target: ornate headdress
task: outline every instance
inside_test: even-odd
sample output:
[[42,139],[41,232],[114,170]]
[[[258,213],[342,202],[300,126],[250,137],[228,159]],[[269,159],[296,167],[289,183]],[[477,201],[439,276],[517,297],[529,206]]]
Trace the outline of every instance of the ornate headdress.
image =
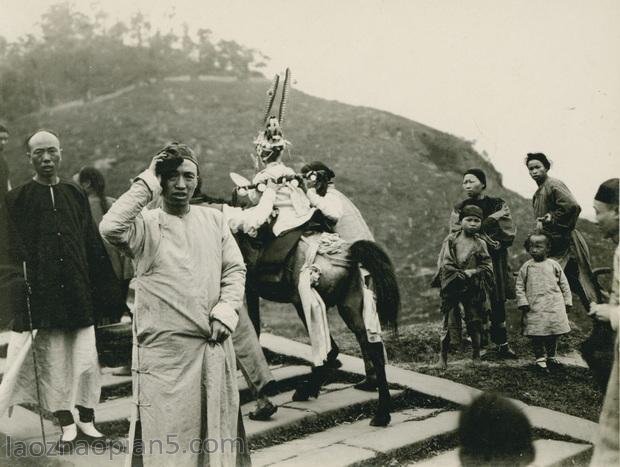
[[260,131],[254,141],[256,154],[261,161],[265,164],[274,160],[280,155],[282,151],[290,145],[290,142],[284,139],[282,130],[290,86],[291,76],[290,69],[287,68],[285,72],[279,111],[277,116],[271,114],[280,82],[280,75],[275,75],[271,86],[267,92],[265,106],[262,123],[266,128]]

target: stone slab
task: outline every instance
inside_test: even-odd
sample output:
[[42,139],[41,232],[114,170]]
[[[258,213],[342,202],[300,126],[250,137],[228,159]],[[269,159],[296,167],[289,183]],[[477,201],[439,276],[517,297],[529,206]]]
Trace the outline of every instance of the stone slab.
[[4,332],[0,332],[0,345],[5,345],[9,343],[11,334],[11,331],[2,331]]
[[459,450],[458,448],[443,453],[438,455],[431,458],[409,464],[408,467],[452,467],[452,466],[456,467],[460,466],[459,454]]
[[[442,378],[427,375],[396,367],[388,364],[385,371],[389,382],[405,386],[425,394],[436,397],[463,405],[469,404],[473,398],[482,393],[480,390]],[[311,361],[311,349],[309,345],[293,341],[289,339],[268,333],[261,333],[260,340],[262,346],[274,352]],[[365,375],[363,362],[361,358],[340,354],[339,358],[343,365],[340,370],[361,375]]]
[[363,435],[344,441],[348,445],[370,449],[383,453],[388,453],[394,450],[423,441],[429,438],[453,432],[457,429],[458,425],[459,411],[450,411],[448,412],[443,412],[434,417],[429,418],[422,421],[412,421],[386,427],[379,433],[370,433]]
[[[294,391],[286,391],[286,392],[278,394],[270,398],[271,402],[276,406],[280,407],[286,404],[291,401]],[[242,405],[241,408],[242,415],[245,417],[255,408],[255,401],[251,401]],[[280,412],[276,412],[276,416],[277,414]]]
[[565,460],[568,460],[592,448],[591,444],[582,444],[553,440],[536,440],[534,444],[536,449],[536,456],[533,465],[539,467],[545,467],[554,465]]
[[[370,402],[378,400],[378,393],[358,390],[351,387],[346,387],[345,389],[335,390],[325,394],[321,393],[318,399],[311,399],[306,402],[296,402],[290,401],[285,404],[286,407],[301,409],[308,409],[313,410],[318,413],[322,413],[334,411],[343,408],[358,404]],[[400,390],[391,390],[390,392],[393,398],[403,392]]]
[[[322,415],[333,413],[357,403],[371,402],[377,399],[377,393],[359,391],[351,388],[343,389],[330,389],[331,385],[327,385],[324,392],[322,391],[318,399],[311,399],[305,402],[292,402],[293,391],[288,391],[277,395],[270,400],[278,406],[278,410],[269,421],[251,421],[247,415],[254,409],[254,402],[249,402],[241,407],[245,428],[249,438],[266,434],[286,426],[292,426],[306,421],[313,420]],[[393,396],[399,392],[392,391]]]
[[[292,455],[300,456],[318,449],[322,449],[339,442],[369,433],[381,434],[384,428],[369,426],[369,419],[364,419],[351,423],[346,423],[284,443],[252,452],[252,463],[254,467],[260,467],[288,460]],[[396,425],[407,421],[432,415],[438,409],[422,409],[409,409],[393,413],[391,425]]]
[[[460,405],[467,405],[477,396],[481,394],[480,390],[442,378],[426,375],[387,364],[386,369],[388,381],[414,390],[421,393],[453,402]],[[590,442],[597,429],[597,424],[588,420],[539,407],[531,407],[520,401],[512,400],[525,410],[534,426],[542,428],[580,440]],[[260,341],[262,346],[274,352],[311,361],[311,349],[309,345],[293,341],[289,339],[268,333],[261,333]],[[340,354],[339,358],[343,364],[340,370],[361,375],[365,374],[363,360],[359,358]]]
[[[290,366],[278,366],[274,368],[270,367],[270,369],[275,380],[280,382],[294,379],[302,377],[310,374],[311,370],[310,366],[300,365],[292,365]],[[248,390],[248,386],[243,376],[238,378],[238,386],[240,391]]]
[[116,376],[111,373],[119,368],[106,368],[102,370],[102,376],[101,380],[102,388],[107,388],[112,387],[123,384],[131,383],[132,379],[132,376]]
[[132,397],[129,396],[116,399],[112,399],[98,405],[95,409],[95,419],[96,423],[106,422],[125,419],[129,420],[131,416],[131,411],[133,406]]
[[580,352],[576,350],[574,350],[565,355],[561,355],[556,357],[560,362],[566,365],[580,367],[585,368],[589,368],[588,365],[583,358]]
[[306,421],[317,419],[318,415],[312,411],[306,411],[284,407],[279,407],[277,413],[268,421],[255,421],[251,420],[246,416],[242,417],[247,437],[250,440],[259,436],[265,435],[278,430],[284,427],[296,425]]
[[591,442],[598,432],[598,424],[594,422],[574,416],[551,410],[546,408],[526,405],[524,410],[530,421],[536,427],[541,428],[582,441]]
[[280,467],[314,467],[318,466],[323,467],[338,467],[352,465],[375,457],[375,453],[371,450],[363,448],[339,444],[335,444],[303,455],[294,457],[292,459],[274,464]]
[[[570,459],[590,449],[592,445],[586,444],[580,444],[546,439],[544,440],[536,440],[534,444],[536,452],[534,463],[530,464],[533,467],[549,467]],[[456,466],[460,465],[459,456],[459,450],[458,448],[419,462],[409,464],[410,467],[439,467]]]
[[87,455],[83,454],[65,454],[54,458],[62,461],[63,465],[79,467],[124,467],[127,454],[123,453],[111,452],[109,449],[104,452],[91,452]]
[[[0,419],[0,433],[9,436],[13,439],[18,440],[27,440],[34,439],[41,441],[41,432],[39,415],[20,406],[14,406],[12,417],[8,418],[8,410]],[[43,419],[46,441],[55,441],[60,432],[60,427],[55,425],[51,421]]]

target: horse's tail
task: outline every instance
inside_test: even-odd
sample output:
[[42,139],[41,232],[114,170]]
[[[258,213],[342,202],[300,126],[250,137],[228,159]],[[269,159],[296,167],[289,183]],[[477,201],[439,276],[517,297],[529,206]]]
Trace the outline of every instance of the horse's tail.
[[395,331],[397,328],[397,320],[400,307],[400,294],[395,272],[394,268],[390,259],[386,252],[374,242],[366,240],[360,240],[352,244],[349,249],[350,259],[355,262],[360,263],[370,274],[373,280],[374,288],[376,297],[377,309],[381,323],[385,325],[390,325]]

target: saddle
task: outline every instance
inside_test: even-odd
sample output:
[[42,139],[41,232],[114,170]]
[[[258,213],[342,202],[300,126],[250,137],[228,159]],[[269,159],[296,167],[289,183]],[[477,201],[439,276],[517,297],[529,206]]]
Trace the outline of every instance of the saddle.
[[294,253],[301,238],[305,234],[320,232],[328,232],[333,233],[333,227],[321,212],[317,211],[310,220],[298,227],[290,230],[276,237],[272,233],[269,224],[260,228],[256,239],[243,234],[236,236],[248,270],[248,275],[254,279],[260,278],[261,282],[277,283],[281,282],[285,271],[284,267],[290,257]]

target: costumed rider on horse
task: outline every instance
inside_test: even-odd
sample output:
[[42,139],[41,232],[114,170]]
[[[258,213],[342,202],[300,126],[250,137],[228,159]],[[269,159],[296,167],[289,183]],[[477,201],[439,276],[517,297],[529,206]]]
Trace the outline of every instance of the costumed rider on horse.
[[[268,185],[276,184],[276,192],[273,204],[274,212],[271,220],[266,227],[259,232],[253,244],[253,252],[245,258],[250,272],[249,282],[258,267],[264,272],[272,273],[275,282],[279,280],[279,272],[288,256],[296,247],[302,237],[315,233],[327,233],[322,239],[336,246],[343,241],[333,233],[336,220],[328,217],[312,205],[306,193],[304,178],[282,162],[283,151],[290,143],[283,138],[279,117],[269,116],[266,127],[255,140],[256,154],[264,168],[256,174],[252,181],[253,189],[246,191],[252,204],[258,203],[266,191]],[[320,321],[313,324],[307,322],[311,317],[311,310],[317,297],[310,290],[312,280],[317,280],[319,272],[312,268],[311,258],[305,258],[309,262],[307,270],[309,276],[305,287],[300,290],[304,311],[300,316],[312,334],[318,332],[317,342],[313,349],[317,365],[328,362],[332,366],[340,366],[336,360],[338,348],[330,337],[326,317],[324,312],[314,317]],[[315,304],[314,309],[320,309],[320,305]],[[247,251],[243,246],[241,251]]]
[[[324,367],[331,368],[337,367],[338,348],[329,334],[326,311],[329,306],[336,306],[350,329],[355,332],[364,356],[367,378],[357,385],[358,389],[375,390],[379,387],[380,399],[388,399],[384,368],[385,363],[379,319],[394,323],[399,304],[398,288],[390,260],[376,244],[359,211],[349,199],[334,188],[332,180],[336,175],[323,163],[314,162],[303,167],[300,175],[282,162],[283,152],[290,144],[283,136],[282,127],[284,104],[280,105],[279,118],[270,114],[278,81],[278,76],[267,96],[268,101],[263,121],[265,128],[254,141],[256,150],[255,165],[263,167],[250,182],[237,174],[230,174],[237,185],[233,204],[251,206],[263,203],[265,195],[271,194],[266,185],[276,183],[276,190],[271,221],[257,231],[237,237],[247,265],[246,297],[250,314],[259,332],[258,296],[280,302],[294,304],[309,333],[313,354],[314,369],[320,374]],[[381,276],[376,300],[370,274],[361,267],[374,254],[374,277]],[[288,69],[282,98],[285,104],[287,92],[286,84],[290,78]],[[345,285],[341,282],[348,275],[357,286]],[[390,416],[381,416],[373,422],[384,425]],[[297,396],[303,401],[311,392]],[[379,347],[367,347],[374,343]],[[313,379],[320,382],[322,376]],[[376,365],[381,369],[377,375]]]

